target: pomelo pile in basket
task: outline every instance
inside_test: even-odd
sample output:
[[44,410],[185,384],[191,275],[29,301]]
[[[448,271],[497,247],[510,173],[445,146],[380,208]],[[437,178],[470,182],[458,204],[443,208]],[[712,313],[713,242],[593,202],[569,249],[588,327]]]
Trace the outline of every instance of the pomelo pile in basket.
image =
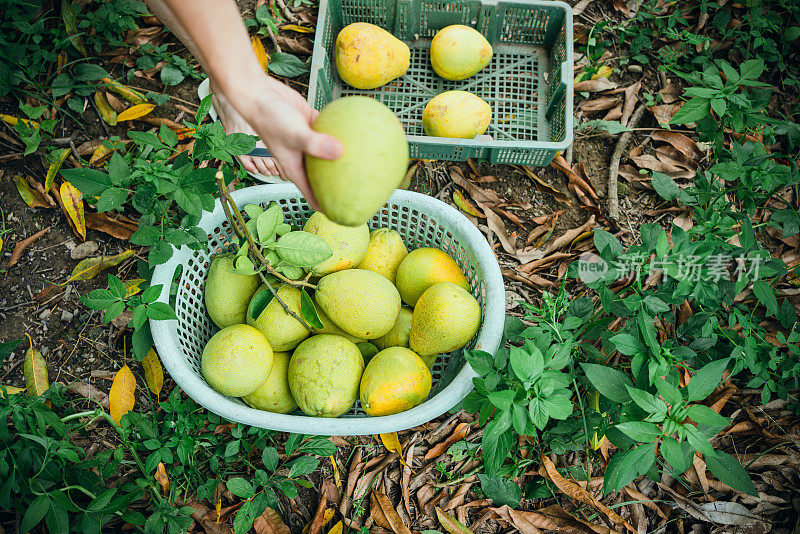
[[[457,263],[445,252],[434,248],[419,248],[409,252],[397,231],[385,227],[370,232],[366,224],[353,227],[338,225],[317,211],[308,220],[302,230],[323,239],[333,253],[327,259],[307,269],[309,284],[314,286],[313,297],[307,301],[299,288],[271,278],[240,274],[233,269],[235,256],[224,254],[214,257],[206,282],[204,298],[208,315],[222,329],[209,340],[202,354],[201,371],[208,384],[222,394],[240,397],[253,408],[284,414],[300,408],[305,414],[318,417],[336,417],[349,411],[358,397],[366,414],[376,416],[395,414],[413,408],[426,400],[432,383],[430,369],[438,355],[466,346],[480,328],[481,309]],[[308,305],[313,306],[315,314],[308,314]],[[311,316],[315,325],[303,319]]]

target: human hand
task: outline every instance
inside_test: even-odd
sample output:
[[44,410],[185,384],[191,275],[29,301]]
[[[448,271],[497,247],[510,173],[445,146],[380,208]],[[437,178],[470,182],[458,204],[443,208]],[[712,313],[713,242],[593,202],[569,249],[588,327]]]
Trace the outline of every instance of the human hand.
[[307,153],[317,158],[333,160],[343,155],[344,147],[335,137],[313,131],[310,126],[318,114],[299,93],[269,77],[267,81],[258,91],[248,91],[247,95],[232,95],[229,99],[251,126],[270,151],[280,175],[294,183],[308,201],[313,209],[319,209],[305,172],[303,154]]

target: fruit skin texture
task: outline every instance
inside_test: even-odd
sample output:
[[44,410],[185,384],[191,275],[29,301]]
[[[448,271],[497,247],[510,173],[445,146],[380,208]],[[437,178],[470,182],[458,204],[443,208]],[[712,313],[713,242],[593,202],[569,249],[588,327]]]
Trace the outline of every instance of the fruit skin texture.
[[413,313],[409,347],[418,354],[426,356],[453,351],[463,346],[471,340],[477,332],[481,322],[481,311],[479,303],[470,293],[455,284],[444,282],[433,285],[425,291],[418,301]]
[[321,417],[337,417],[350,410],[357,396],[360,380],[364,367],[363,358],[359,349],[354,343],[340,336],[325,334],[321,334],[307,339],[297,347],[290,360],[288,370],[288,382],[293,397],[300,408],[307,415]]
[[[310,331],[297,319],[287,314],[280,302],[273,297],[258,317],[254,319],[249,311],[247,315],[247,324],[256,328],[262,333],[274,350],[279,352],[292,350],[310,335]],[[300,304],[300,290],[287,284],[278,288],[276,292],[279,298],[297,315],[301,317]]]
[[373,340],[373,344],[382,350],[392,347],[403,347],[408,348],[413,311],[410,307],[402,306],[394,325],[391,330],[384,335]]
[[477,135],[485,133],[491,121],[492,115],[492,110],[490,105],[482,99],[471,93],[464,91],[446,91],[431,99],[424,109],[422,118],[425,135],[440,137],[472,139]]
[[288,383],[288,364],[291,355],[287,352],[275,352],[273,365],[269,375],[257,390],[250,394],[242,397],[245,403],[254,408],[275,413],[285,414],[290,412],[298,407],[291,394]]
[[371,271],[356,269],[351,269],[326,275],[318,282],[315,296],[317,303],[334,324],[350,335],[365,339],[375,339],[389,332],[396,321],[401,305],[400,296],[396,288],[384,277]]
[[454,81],[463,80],[472,76],[485,67],[491,60],[493,53],[492,47],[485,37],[472,27],[461,25],[451,25],[440,30],[434,37],[431,43],[431,63],[435,72],[443,78]]
[[338,271],[354,267],[362,261],[368,249],[370,237],[368,226],[364,224],[357,226],[344,226],[333,222],[321,212],[314,212],[304,225],[303,230],[321,238],[330,246],[333,256],[309,269],[312,274],[319,277]]
[[369,416],[379,416],[395,414],[412,408],[422,403],[430,392],[432,381],[430,370],[423,360],[411,350],[403,347],[391,347],[380,352],[371,359],[363,374],[359,389],[362,408]]
[[370,232],[368,248],[364,257],[356,268],[373,271],[386,277],[390,282],[395,283],[396,273],[400,263],[408,253],[408,251],[401,237],[396,231],[385,228],[380,228]]
[[213,389],[224,395],[239,397],[247,395],[257,390],[269,376],[273,363],[273,351],[268,341],[256,328],[242,324],[237,324],[222,329],[209,340],[204,349],[201,359],[201,371],[205,379]]
[[410,62],[410,50],[408,46],[386,30],[369,23],[359,22],[344,27],[337,36],[335,48],[335,58],[337,70],[340,77],[347,84],[358,89],[375,89],[404,74],[408,70]]
[[365,339],[350,335],[337,326],[333,322],[322,309],[315,299],[315,307],[319,318],[323,325],[323,328],[319,329],[315,328],[313,330],[315,334],[332,334],[342,336],[355,343],[365,342]]
[[395,283],[404,302],[413,307],[422,294],[432,285],[439,282],[452,282],[469,291],[469,284],[456,262],[444,251],[433,248],[419,248],[410,252],[401,263],[398,269]]
[[367,222],[384,204],[404,178],[408,165],[408,143],[402,126],[393,112],[385,105],[371,98],[360,96],[350,96],[335,100],[326,106],[312,124],[314,130],[337,138],[344,145],[344,155],[334,161],[322,160],[306,154],[305,159],[307,175],[315,197],[326,216],[336,223],[348,226],[358,226]]
[[245,323],[249,303],[259,284],[258,275],[243,275],[233,272],[233,262],[234,256],[230,254],[219,254],[212,259],[205,285],[204,294],[204,301],[208,315],[215,324],[221,329],[232,325]]

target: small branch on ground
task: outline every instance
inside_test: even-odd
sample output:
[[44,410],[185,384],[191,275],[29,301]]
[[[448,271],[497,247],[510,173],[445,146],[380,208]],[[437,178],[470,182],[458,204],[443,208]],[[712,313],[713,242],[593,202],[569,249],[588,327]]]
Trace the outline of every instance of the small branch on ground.
[[283,0],[276,0],[276,2],[282,11],[289,21],[296,23],[300,22],[298,18],[287,6]]
[[277,52],[280,53],[282,52],[281,48],[277,41],[275,34],[269,26],[266,26],[269,35]]
[[[619,220],[618,176],[619,166],[621,157],[627,146],[633,132],[627,131],[622,134],[613,152],[609,168],[608,189],[608,206],[609,216],[615,221]],[[645,104],[640,104],[633,113],[630,119],[627,127],[630,129],[635,128],[642,117],[645,109]]]

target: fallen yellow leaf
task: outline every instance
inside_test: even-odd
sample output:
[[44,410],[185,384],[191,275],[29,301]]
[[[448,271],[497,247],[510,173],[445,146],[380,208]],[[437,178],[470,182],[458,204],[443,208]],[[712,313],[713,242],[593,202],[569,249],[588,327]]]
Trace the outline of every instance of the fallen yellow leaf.
[[126,287],[126,298],[134,295],[138,294],[141,290],[140,286],[142,282],[145,282],[145,279],[134,279],[125,281]]
[[165,497],[168,496],[170,484],[163,462],[159,462],[154,478],[158,482],[162,489],[162,492]]
[[342,492],[342,482],[340,473],[338,465],[336,461],[335,456],[329,456],[330,461],[331,461],[335,484],[340,493]]
[[[19,387],[4,385],[0,384],[0,397],[5,397],[6,393],[10,395],[16,394],[18,393],[25,392],[27,389]],[[2,391],[5,390],[5,394],[4,391]]]
[[86,226],[85,222],[83,201],[81,192],[70,183],[66,181],[61,184],[59,192],[61,196],[64,208],[73,222],[77,231],[81,238],[85,240],[86,236]]
[[53,161],[50,164],[46,176],[44,190],[49,191],[52,186],[55,177],[57,173],[70,153],[70,149],[66,148],[52,152]]
[[23,371],[27,392],[29,396],[41,396],[49,387],[49,383],[48,372],[46,362],[41,352],[34,348],[30,335],[26,333],[30,344],[29,348],[26,352],[24,359]]
[[145,103],[143,104],[138,104],[134,105],[122,112],[117,117],[117,122],[127,121],[137,119],[151,113],[156,106],[153,104]]
[[146,96],[140,92],[122,84],[110,78],[101,78],[100,82],[104,83],[109,90],[117,94],[127,101],[133,104],[143,104],[147,102]]
[[20,122],[20,121],[38,130],[40,123],[26,119],[0,113],[0,118],[9,125],[14,126]]
[[128,250],[113,256],[105,256],[90,258],[83,260],[74,268],[70,277],[63,285],[76,280],[87,280],[92,278],[107,268],[112,267],[117,265],[134,254],[134,250]]
[[134,397],[136,385],[135,377],[127,365],[124,365],[116,374],[114,378],[109,392],[110,414],[111,418],[119,425],[122,416],[133,409],[135,401]]
[[159,395],[163,385],[163,369],[159,357],[154,348],[151,348],[141,362],[144,370],[144,377],[147,385],[151,392],[157,396]]
[[475,217],[483,218],[484,216],[478,212],[477,208],[472,205],[460,191],[454,189],[453,194],[453,199],[456,205],[463,211]]
[[35,208],[36,207],[49,207],[40,193],[31,188],[25,178],[19,175],[14,175],[13,178],[18,191],[21,197],[29,207]]
[[281,30],[289,30],[298,32],[303,33],[313,33],[316,31],[312,28],[301,26],[294,24],[290,24],[280,27]]
[[95,148],[89,161],[89,166],[96,166],[106,160],[115,150],[115,148],[109,147],[104,144],[101,144]]
[[613,68],[605,65],[600,67],[596,73],[592,77],[592,79],[602,78],[600,77],[609,78],[613,73]]
[[118,119],[116,111],[112,108],[104,91],[95,91],[94,96],[94,101],[101,117],[108,125],[113,126],[117,124]]
[[2,250],[4,241],[3,240],[2,236],[0,236],[0,253]]
[[254,35],[251,40],[251,45],[262,69],[266,72],[268,71],[269,57],[259,37]]
[[386,449],[390,452],[395,452],[398,454],[400,461],[403,465],[407,465],[403,458],[402,449],[397,432],[392,432],[390,433],[384,433],[380,434],[381,441]]
[[342,521],[339,521],[329,530],[328,534],[342,534],[343,530],[343,525]]

